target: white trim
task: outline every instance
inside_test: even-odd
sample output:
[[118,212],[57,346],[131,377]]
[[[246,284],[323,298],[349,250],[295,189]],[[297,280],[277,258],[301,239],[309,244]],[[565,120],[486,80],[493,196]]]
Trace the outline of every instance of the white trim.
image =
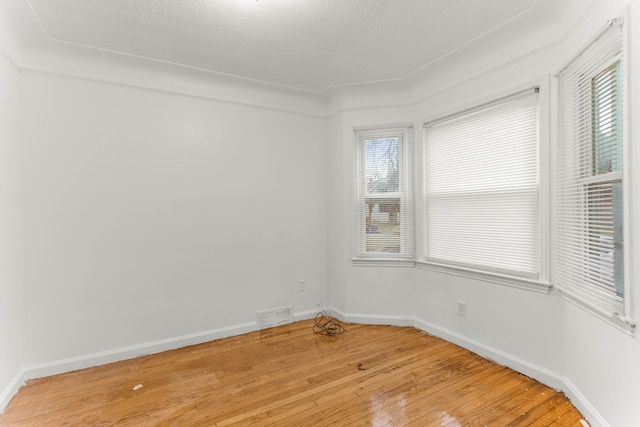
[[476,264],[461,262],[457,262],[444,259],[425,257],[421,262],[430,265],[446,268],[457,269],[490,275],[497,275],[501,277],[506,277],[536,282],[540,281],[538,273],[529,273],[512,270],[493,267],[487,267],[481,264]]
[[496,348],[480,342],[458,333],[436,325],[416,317],[414,320],[414,327],[452,343],[465,348],[479,355],[537,380],[546,385],[555,389],[562,389],[564,384],[563,375],[540,365],[525,360]]
[[465,348],[481,356],[496,362],[501,365],[506,366],[531,377],[553,388],[562,389],[564,382],[562,374],[525,360],[493,347],[476,341],[456,332],[441,327],[414,316],[388,315],[377,315],[354,313],[347,313],[332,307],[327,311],[342,321],[351,323],[402,326],[411,326]]
[[94,366],[98,366],[119,361],[179,348],[236,335],[257,331],[257,321],[228,326],[198,333],[190,334],[123,347],[59,360],[31,365],[24,368],[26,380],[63,373]]
[[578,184],[585,185],[603,183],[614,181],[618,181],[623,180],[623,174],[619,170],[615,172],[611,172],[603,173],[582,178],[578,179]]
[[413,122],[402,122],[398,123],[389,124],[377,125],[379,124],[371,125],[357,126],[353,126],[353,132],[370,132],[376,136],[382,132],[387,132],[394,133],[400,130],[403,132],[408,129],[413,129]]
[[468,278],[515,288],[545,294],[549,294],[551,288],[551,284],[546,282],[504,275],[450,265],[441,264],[425,261],[416,261],[417,268]]
[[[391,259],[412,260],[415,256],[415,243],[416,231],[414,223],[415,217],[415,196],[413,179],[415,130],[412,122],[406,122],[405,127],[398,124],[375,126],[353,127],[355,153],[354,154],[355,163],[354,174],[354,196],[352,201],[353,217],[353,259]],[[397,199],[400,207],[398,214],[400,221],[399,249],[397,253],[377,252],[367,250],[368,233],[365,229],[367,213],[367,199],[391,199]],[[367,171],[366,146],[369,138],[376,139],[397,138],[397,166],[399,170],[398,191],[390,192],[368,192],[366,176]]]
[[413,268],[416,264],[416,261],[412,259],[404,259],[382,258],[353,258],[352,261],[354,266],[363,267],[409,267]]
[[634,228],[633,213],[633,188],[634,184],[632,175],[633,167],[633,158],[631,138],[632,137],[631,104],[632,95],[631,91],[632,83],[631,79],[632,61],[630,46],[632,38],[630,20],[630,5],[627,5],[622,14],[623,25],[622,30],[622,59],[621,63],[622,83],[621,103],[622,107],[622,158],[623,224],[623,251],[624,297],[623,304],[625,317],[636,319],[632,304],[634,299],[632,283],[635,283],[635,268],[631,254],[635,253],[633,243]]
[[552,203],[554,195],[552,191],[554,181],[552,176],[553,168],[551,149],[551,119],[552,115],[551,98],[552,91],[550,73],[541,78],[539,83],[538,114],[538,189],[539,193],[538,202],[539,227],[538,231],[539,245],[538,252],[539,282],[550,284],[552,259],[550,254],[554,235],[551,232],[551,224],[553,220],[553,214]]
[[293,322],[307,320],[315,318],[319,311],[319,309],[315,308],[313,309],[307,310],[299,312],[293,312],[292,314]]
[[564,392],[570,400],[588,420],[592,427],[611,427],[597,410],[579,390],[571,380],[565,375],[546,368],[537,364],[527,361],[516,356],[472,339],[456,332],[435,325],[415,317],[415,327],[433,335],[460,346],[479,355],[530,377],[550,387]]
[[16,394],[21,386],[25,383],[25,371],[22,367],[15,376],[0,394],[0,414],[2,414],[12,399]]
[[553,287],[557,289],[565,300],[590,314],[611,325],[631,336],[633,336],[636,330],[636,322],[633,320],[618,313],[614,313],[612,314],[605,310],[600,309],[592,304],[582,300],[579,296],[574,295],[568,290]]
[[[192,334],[188,334],[150,342],[74,357],[24,367],[25,380],[63,373],[94,366],[98,366],[114,362],[165,351],[202,343],[256,331],[258,330],[257,321],[252,321]],[[318,311],[313,309],[300,312],[295,312],[291,314],[295,321],[312,319]]]
[[328,311],[336,316],[335,317],[342,321],[350,323],[378,325],[402,326],[404,327],[409,326],[413,327],[415,323],[413,316],[399,315],[376,315],[357,313],[345,313],[334,308],[333,308]]
[[506,275],[446,264],[442,264],[434,262],[409,259],[379,258],[352,258],[352,264],[356,267],[393,267],[416,268],[447,274],[455,276],[468,278],[543,294],[549,294],[552,286],[548,281],[523,278]]
[[573,382],[565,376],[563,376],[564,387],[562,390],[569,399],[574,405],[588,420],[590,427],[611,427],[611,426],[588,400]]

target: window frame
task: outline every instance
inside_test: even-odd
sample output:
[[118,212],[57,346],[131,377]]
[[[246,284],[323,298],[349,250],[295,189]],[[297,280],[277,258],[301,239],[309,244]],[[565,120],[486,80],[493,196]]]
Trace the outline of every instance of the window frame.
[[[421,216],[425,217],[421,226],[422,230],[421,254],[416,264],[420,268],[461,276],[541,293],[549,293],[551,286],[549,278],[550,248],[550,181],[549,173],[551,169],[549,165],[550,160],[548,147],[549,133],[549,86],[550,76],[547,75],[525,84],[484,97],[466,107],[459,108],[455,111],[423,121],[423,127],[435,122],[439,122],[465,115],[471,112],[480,111],[493,105],[502,103],[523,93],[537,89],[538,93],[536,130],[537,134],[537,145],[538,201],[537,206],[538,224],[537,228],[538,272],[536,276],[528,275],[517,275],[511,270],[507,270],[438,260],[428,257],[427,249],[427,232],[426,207],[422,206]],[[422,168],[422,205],[426,202],[424,192],[424,158]],[[425,142],[423,137],[421,146],[423,151]]]
[[[632,185],[629,174],[631,163],[629,135],[629,70],[628,27],[625,22],[629,22],[625,16],[609,20],[571,59],[564,64],[554,76],[558,82],[558,147],[562,143],[561,138],[562,94],[560,81],[562,73],[578,58],[582,55],[612,27],[620,26],[621,43],[619,52],[592,72],[587,80],[590,85],[588,92],[590,105],[594,102],[593,81],[618,63],[616,71],[620,77],[619,104],[622,112],[615,120],[621,120],[620,133],[621,142],[620,146],[621,156],[620,162],[621,170],[598,173],[593,145],[589,157],[591,173],[580,177],[577,182],[581,196],[584,221],[588,223],[589,204],[586,195],[591,194],[587,187],[593,185],[621,182],[622,247],[623,291],[622,301],[619,306],[620,312],[608,310],[584,297],[579,293],[559,283],[557,272],[559,259],[553,266],[553,285],[561,292],[565,299],[623,331],[630,334],[635,331],[636,323],[631,316],[631,303],[632,297],[630,285],[632,281],[629,263],[631,259],[631,206],[632,202],[630,185]],[[595,144],[594,131],[595,119],[591,117],[591,133],[588,138]],[[554,227],[558,227],[558,212],[554,212]],[[576,146],[574,155],[579,159],[581,148]],[[589,116],[593,116],[595,108],[592,104]],[[556,169],[561,168],[559,154]],[[617,290],[614,277],[613,289]],[[612,204],[615,196],[612,189]],[[585,160],[573,160],[578,163]],[[616,210],[612,207],[612,216]],[[560,201],[555,200],[556,207]],[[558,244],[556,241],[553,250]]]
[[[354,245],[352,262],[358,265],[415,266],[415,248],[414,193],[413,188],[414,172],[414,129],[412,123],[397,124],[382,126],[354,127],[355,151],[356,165],[355,169],[354,226]],[[398,192],[380,192],[368,193],[366,187],[366,166],[364,149],[366,141],[377,139],[398,139],[398,166],[400,178],[398,184]],[[385,199],[394,199],[398,198],[399,210],[398,214],[400,221],[399,252],[375,251],[366,251],[367,237],[366,200]],[[358,250],[365,247],[364,251]]]

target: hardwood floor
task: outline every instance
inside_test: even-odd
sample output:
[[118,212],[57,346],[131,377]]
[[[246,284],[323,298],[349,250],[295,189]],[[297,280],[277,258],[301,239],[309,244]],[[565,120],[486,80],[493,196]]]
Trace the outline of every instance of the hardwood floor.
[[525,376],[495,364],[459,347],[410,327],[344,324],[348,332],[333,337],[313,334],[313,321],[302,321],[293,324],[88,369],[30,381],[18,392],[0,419],[0,426],[199,426],[269,425],[288,426],[581,426],[582,416],[564,395]]

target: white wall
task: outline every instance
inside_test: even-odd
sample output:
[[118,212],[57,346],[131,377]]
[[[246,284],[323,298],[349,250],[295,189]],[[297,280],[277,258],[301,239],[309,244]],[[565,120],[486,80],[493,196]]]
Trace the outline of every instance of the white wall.
[[0,52],[0,408],[2,408],[13,391],[12,384],[16,379],[22,366],[22,319],[21,314],[22,300],[21,277],[20,208],[19,163],[20,137],[19,94],[20,85],[19,74]]
[[350,222],[349,212],[344,206],[350,204],[345,175],[347,168],[345,164],[345,152],[349,150],[349,144],[344,141],[342,135],[342,114],[331,118],[329,122],[329,134],[327,144],[327,202],[327,228],[332,231],[327,234],[327,298],[326,303],[334,308],[343,311],[346,306],[345,270],[349,267],[350,247],[350,241],[344,237],[348,235]]
[[[325,158],[326,120],[250,106],[26,72],[23,76],[24,92],[23,178],[25,191],[24,246],[28,263],[24,278],[25,365],[29,366],[254,322],[256,311],[291,304],[295,313],[315,309],[318,296],[325,296],[326,267]],[[298,279],[306,279],[306,291],[298,291]]]

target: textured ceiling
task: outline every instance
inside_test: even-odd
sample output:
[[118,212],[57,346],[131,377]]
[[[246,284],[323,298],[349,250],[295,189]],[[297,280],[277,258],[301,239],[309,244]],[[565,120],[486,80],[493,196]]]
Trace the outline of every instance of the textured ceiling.
[[28,0],[47,36],[54,40],[152,59],[297,89],[318,92],[337,86],[403,78],[531,9],[536,0],[179,0]]

